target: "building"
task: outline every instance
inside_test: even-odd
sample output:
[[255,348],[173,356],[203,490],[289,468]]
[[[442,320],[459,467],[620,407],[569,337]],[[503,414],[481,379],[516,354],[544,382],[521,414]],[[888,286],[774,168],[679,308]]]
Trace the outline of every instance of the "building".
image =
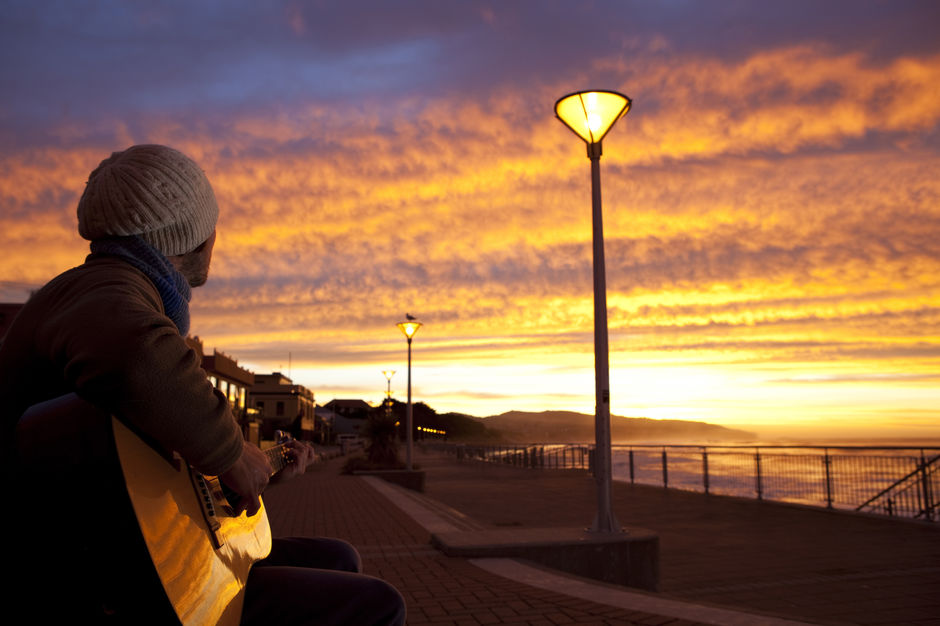
[[249,406],[261,421],[262,437],[268,439],[274,438],[274,430],[284,430],[290,432],[295,438],[310,440],[320,443],[328,442],[331,435],[329,424],[317,418],[314,394],[303,385],[295,384],[291,379],[279,372],[268,374],[256,374],[254,384],[249,391]]
[[365,425],[373,408],[363,400],[353,399],[334,399],[327,403],[323,408],[334,416],[333,426],[335,435],[346,434],[354,434],[359,435],[365,432]]
[[248,389],[255,384],[255,373],[239,366],[237,361],[231,357],[214,349],[212,355],[206,355],[200,337],[186,337],[187,344],[196,352],[202,367],[206,372],[211,385],[220,391],[228,398],[234,416],[243,429],[246,438],[257,443],[258,438],[257,425],[253,426],[254,419],[248,407]]

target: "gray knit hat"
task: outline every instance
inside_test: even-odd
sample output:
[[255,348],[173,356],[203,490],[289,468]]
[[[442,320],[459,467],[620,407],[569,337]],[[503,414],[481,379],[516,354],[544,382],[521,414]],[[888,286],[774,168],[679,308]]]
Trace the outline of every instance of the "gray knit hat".
[[79,233],[83,238],[92,240],[104,237],[138,235],[167,256],[179,255],[193,250],[209,238],[216,227],[218,208],[213,191],[205,174],[196,163],[177,150],[159,145],[137,145],[120,152],[116,152],[102,162],[90,175],[77,209]]

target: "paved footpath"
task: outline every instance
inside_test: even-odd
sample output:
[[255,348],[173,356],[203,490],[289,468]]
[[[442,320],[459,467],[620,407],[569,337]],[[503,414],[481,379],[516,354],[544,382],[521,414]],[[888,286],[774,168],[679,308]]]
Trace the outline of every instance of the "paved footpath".
[[583,472],[530,470],[477,463],[459,463],[448,457],[418,454],[416,461],[428,472],[426,494],[419,496],[375,479],[340,475],[341,458],[319,465],[299,479],[270,487],[265,497],[274,535],[320,535],[340,537],[358,546],[367,573],[384,578],[401,590],[408,604],[408,624],[671,624],[781,624],[788,620],[828,624],[893,624],[940,625],[940,527],[618,483],[614,487],[614,511],[622,525],[654,529],[661,541],[661,593],[651,594],[566,576],[509,559],[466,559],[445,557],[428,544],[436,523],[457,527],[582,527],[590,525],[596,506],[594,481]]

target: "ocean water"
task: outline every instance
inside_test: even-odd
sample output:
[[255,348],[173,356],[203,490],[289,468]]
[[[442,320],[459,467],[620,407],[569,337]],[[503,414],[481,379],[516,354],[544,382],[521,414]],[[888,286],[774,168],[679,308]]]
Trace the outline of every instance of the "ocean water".
[[[773,443],[739,446],[713,445],[616,444],[612,446],[612,476],[614,480],[715,494],[786,502],[940,521],[940,446],[924,446],[920,442],[913,446],[782,445]],[[510,446],[488,446],[471,453],[494,462],[549,468],[589,468],[591,444],[534,444]]]
[[617,445],[612,448],[612,477],[617,480],[723,495],[756,498],[845,509],[853,509],[913,517],[923,516],[940,501],[940,448],[775,446],[760,447],[628,446]]

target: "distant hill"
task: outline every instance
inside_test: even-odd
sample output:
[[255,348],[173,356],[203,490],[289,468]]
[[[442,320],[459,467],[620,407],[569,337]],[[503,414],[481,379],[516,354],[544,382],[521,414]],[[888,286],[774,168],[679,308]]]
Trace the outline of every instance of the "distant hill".
[[[511,411],[502,414],[479,419],[487,428],[499,431],[502,439],[508,441],[539,443],[568,442],[593,442],[595,438],[594,427],[594,416],[570,411],[551,411],[535,412]],[[754,433],[696,421],[676,420],[661,420],[646,418],[633,418],[611,415],[611,438],[614,443],[622,442],[685,443],[723,441],[727,442],[753,440],[757,437]]]
[[[550,411],[536,412],[514,411],[484,418],[453,412],[440,414],[422,401],[413,404],[413,416],[415,425],[446,431],[450,441],[534,443],[593,443],[595,439],[594,430],[594,416],[570,411]],[[611,416],[612,442],[683,443],[753,441],[757,436],[753,433],[696,421],[651,419]],[[406,404],[392,398],[393,413],[400,422],[405,423]],[[374,411],[385,410],[375,406]]]

